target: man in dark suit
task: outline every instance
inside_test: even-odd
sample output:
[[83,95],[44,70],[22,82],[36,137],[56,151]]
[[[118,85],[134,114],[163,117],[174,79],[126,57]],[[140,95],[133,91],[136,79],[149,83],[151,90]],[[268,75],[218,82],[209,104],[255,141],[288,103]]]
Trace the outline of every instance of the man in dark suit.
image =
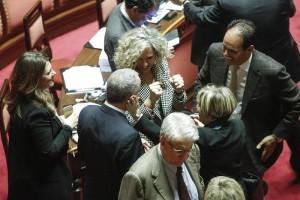
[[255,29],[253,22],[243,20],[234,20],[228,27],[222,43],[213,43],[208,50],[205,62],[199,74],[195,89],[196,94],[205,84],[212,83],[219,85],[226,85],[231,88],[239,103],[232,117],[236,117],[241,118],[244,122],[246,130],[246,141],[250,157],[251,162],[247,163],[247,168],[254,173],[261,175],[276,161],[282,149],[282,139],[289,138],[290,129],[295,123],[299,115],[300,109],[300,93],[295,83],[291,80],[290,75],[286,72],[285,67],[270,57],[254,49],[253,40]]
[[121,180],[123,176],[129,168],[144,152],[140,137],[138,133],[129,123],[124,112],[130,108],[130,102],[137,102],[137,96],[141,82],[137,72],[130,69],[121,69],[112,73],[107,81],[107,100],[104,105],[100,106],[93,105],[87,107],[82,110],[79,116],[78,131],[79,138],[78,145],[79,155],[86,165],[86,170],[84,188],[84,200],[96,200],[101,199],[106,200],[112,200],[117,199]]
[[201,28],[205,28],[209,27],[212,29],[223,28],[234,19],[241,18],[253,21],[257,28],[256,37],[254,44],[256,49],[270,56],[277,61],[286,66],[287,71],[295,82],[300,81],[300,54],[297,45],[289,31],[289,18],[295,14],[295,8],[293,0],[274,0],[270,1],[254,0],[216,0],[215,4],[209,7],[203,6],[196,6],[189,0],[171,0],[176,1],[184,2],[184,12],[187,20],[195,24]]
[[155,14],[156,10],[156,0],[126,0],[117,6],[113,11],[108,20],[106,27],[105,39],[104,44],[104,49],[108,57],[109,61],[112,71],[117,70],[113,60],[114,52],[117,47],[119,38],[126,32],[130,30],[143,25],[147,19],[151,18]]
[[[199,173],[200,169],[200,154],[199,147],[193,143],[199,138],[199,137],[197,128],[192,118],[186,114],[174,112],[168,115],[163,121],[160,132],[160,144],[155,146],[138,159],[130,169],[124,176],[121,186],[119,196],[119,200],[130,200],[143,199],[156,200],[203,199],[204,183]],[[178,174],[180,170],[182,174]],[[184,179],[179,180],[180,177]]]

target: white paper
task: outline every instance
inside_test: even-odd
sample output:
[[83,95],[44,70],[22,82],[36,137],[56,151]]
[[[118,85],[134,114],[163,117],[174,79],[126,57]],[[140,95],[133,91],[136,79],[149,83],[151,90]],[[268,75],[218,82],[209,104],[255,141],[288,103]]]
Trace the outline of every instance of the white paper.
[[102,50],[99,57],[99,63],[98,61],[100,68],[101,72],[112,72],[111,66],[110,66],[107,54],[106,53],[104,50]]
[[106,27],[102,27],[89,41],[89,42],[94,48],[101,49],[103,50],[104,48],[104,38],[106,30]]
[[100,69],[98,67],[84,66],[75,66],[65,70],[62,74],[65,82],[65,86],[69,93],[73,92],[77,93],[89,91],[94,89],[103,87],[103,83],[104,83]]
[[147,20],[150,23],[157,23],[168,14],[169,10],[168,10],[165,8],[167,4],[168,3],[163,2],[165,3],[160,4],[159,8],[155,15],[155,17],[154,15],[151,19]]
[[172,2],[173,1],[168,1],[166,4],[165,9],[170,10],[180,11],[183,10],[183,5],[177,5]]

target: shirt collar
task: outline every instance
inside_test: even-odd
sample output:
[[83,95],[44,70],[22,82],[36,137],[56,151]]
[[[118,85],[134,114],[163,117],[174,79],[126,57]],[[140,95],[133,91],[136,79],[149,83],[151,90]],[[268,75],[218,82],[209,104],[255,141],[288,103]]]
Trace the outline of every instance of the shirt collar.
[[105,102],[104,104],[109,107],[112,108],[112,109],[117,111],[123,114],[124,115],[125,115],[125,111],[114,106],[106,101]]
[[250,56],[243,64],[242,63],[239,67],[239,69],[242,69],[246,72],[250,71],[249,70],[250,65],[252,58],[252,52]]

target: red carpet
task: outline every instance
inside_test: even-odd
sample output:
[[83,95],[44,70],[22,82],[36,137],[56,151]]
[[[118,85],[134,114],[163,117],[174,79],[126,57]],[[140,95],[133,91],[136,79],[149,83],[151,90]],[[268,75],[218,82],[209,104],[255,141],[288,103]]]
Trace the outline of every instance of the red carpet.
[[[286,145],[285,146],[283,152],[278,160],[272,168],[267,171],[265,178],[269,185],[269,191],[266,197],[266,200],[300,200],[300,184],[296,185],[292,185],[292,181],[294,177],[293,171],[290,169],[288,159],[289,161],[289,151]],[[61,36],[54,39],[50,41],[51,45],[53,49],[54,58],[68,58],[72,59],[76,57],[80,51],[82,47],[94,33],[98,30],[98,26],[97,22],[93,22]],[[7,177],[6,164],[3,151],[2,144],[0,144],[0,200],[6,200],[7,192]],[[295,4],[298,9],[295,17],[291,18],[291,32],[300,47],[300,0],[294,0]],[[0,71],[0,85],[2,85],[4,79],[8,77],[12,69],[13,63],[10,64],[10,65]]]

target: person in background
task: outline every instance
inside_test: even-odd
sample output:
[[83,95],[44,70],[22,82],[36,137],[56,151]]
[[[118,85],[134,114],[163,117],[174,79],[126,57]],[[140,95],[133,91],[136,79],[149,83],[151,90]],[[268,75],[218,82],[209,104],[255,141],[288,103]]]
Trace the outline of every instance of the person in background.
[[209,83],[228,86],[236,97],[238,104],[231,118],[240,118],[244,122],[246,130],[246,141],[249,157],[244,156],[245,169],[261,177],[268,168],[274,164],[282,150],[282,140],[290,137],[291,130],[299,116],[300,110],[300,94],[299,90],[286,71],[285,67],[270,57],[254,49],[253,41],[255,32],[255,26],[251,21],[238,19],[231,22],[228,27],[222,43],[213,43],[208,50],[206,60],[197,78],[195,89],[196,94],[203,87]]
[[246,200],[245,196],[241,187],[238,182],[231,178],[223,176],[218,176],[212,179],[211,179],[208,185],[204,196],[204,200]]
[[68,118],[64,119],[59,117],[56,111],[49,89],[54,85],[53,78],[55,74],[49,61],[42,53],[34,52],[25,52],[17,61],[10,78],[11,84],[11,91],[7,100],[8,110],[10,116],[9,131],[8,170],[8,200],[28,199],[33,200],[63,200],[71,198],[71,175],[65,162],[65,157],[68,147],[68,142],[74,128],[77,123],[77,117],[75,113],[71,114]]
[[115,8],[110,16],[106,25],[106,31],[104,41],[104,49],[107,55],[112,71],[117,70],[113,60],[115,51],[119,39],[123,34],[132,29],[141,26],[145,23],[147,19],[151,19],[156,13],[157,9],[157,0],[125,0],[121,3]]
[[[274,1],[248,0],[233,1],[221,0],[216,0],[216,3],[210,6],[197,6],[191,2],[196,0],[171,0],[184,5],[184,12],[186,19],[200,27],[207,28],[205,27],[218,29],[222,32],[226,32],[226,27],[233,19],[244,19],[252,21],[255,25],[257,29],[253,43],[256,49],[268,55],[278,62],[285,66],[287,71],[295,82],[300,81],[300,55],[298,47],[289,30],[289,18],[295,14],[296,9],[293,0],[272,0]],[[221,37],[215,39],[222,41]]]
[[[136,107],[141,82],[137,72],[131,69],[120,69],[111,74],[107,81],[107,99],[103,106],[91,105],[86,107],[79,113],[78,132],[79,139],[78,142],[78,151],[80,159],[86,164],[83,194],[84,200],[113,200],[117,199],[120,185],[123,176],[134,162],[144,153],[144,149],[138,131],[131,126],[125,116],[125,110],[131,110],[132,105]],[[138,115],[137,119],[141,118]]]
[[199,172],[200,168],[200,151],[197,145],[193,143],[199,139],[197,128],[192,118],[186,114],[175,112],[168,115],[163,121],[160,132],[160,143],[152,148],[137,160],[123,177],[119,194],[119,200],[148,199],[158,200],[161,199],[180,200],[185,199],[198,200],[203,198],[204,184]]
[[245,138],[246,134],[243,122],[239,119],[229,119],[236,106],[236,100],[229,88],[222,86],[209,85],[208,85],[200,89],[197,95],[197,107],[198,113],[197,119],[205,126],[198,128],[199,135],[199,139],[197,142],[201,151],[201,170],[200,172],[201,176],[204,180],[206,186],[212,177],[220,176],[227,176],[233,178],[239,182],[242,182],[241,176],[242,166],[242,156],[247,152]]
[[164,118],[173,111],[179,111],[183,109],[187,99],[185,91],[183,78],[178,74],[170,77],[167,59],[171,56],[171,54],[167,46],[167,42],[165,39],[157,30],[148,28],[137,28],[128,32],[119,40],[118,47],[116,50],[114,59],[117,68],[131,68],[138,72],[142,82],[141,88],[139,94],[140,111],[146,116],[160,126]]

